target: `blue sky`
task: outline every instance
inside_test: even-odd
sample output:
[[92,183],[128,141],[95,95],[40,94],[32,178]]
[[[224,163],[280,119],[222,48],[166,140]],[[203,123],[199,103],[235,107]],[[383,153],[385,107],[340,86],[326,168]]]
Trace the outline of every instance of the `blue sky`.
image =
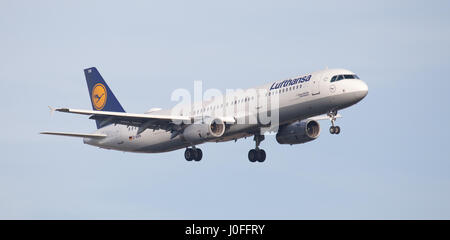
[[[231,1],[222,2],[202,1],[122,1],[0,1],[0,79],[2,107],[0,149],[0,219],[450,219],[450,201],[449,98],[450,36],[450,3],[446,1]],[[345,117],[338,120],[342,133],[336,136],[327,133],[329,122],[321,122],[322,133],[318,140],[305,144],[290,146],[278,145],[273,136],[267,137],[261,146],[268,152],[265,164],[250,164],[246,152],[255,145],[251,138],[220,144],[210,143],[202,145],[204,157],[200,163],[187,163],[183,157],[183,150],[160,154],[136,154],[96,149],[77,139],[37,135],[42,130],[89,132],[95,130],[95,123],[83,116],[56,114],[50,116],[47,105],[90,108],[83,68],[97,67],[127,111],[140,113],[154,107],[169,108],[177,103],[169,101],[172,91],[177,88],[193,89],[193,81],[202,80],[204,88],[244,88],[329,67],[342,67],[356,72],[369,86],[369,94],[362,102],[340,113]]]

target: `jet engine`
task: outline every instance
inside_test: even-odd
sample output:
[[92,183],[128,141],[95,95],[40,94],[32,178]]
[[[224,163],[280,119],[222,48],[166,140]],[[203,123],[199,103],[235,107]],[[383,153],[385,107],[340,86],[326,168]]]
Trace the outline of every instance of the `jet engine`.
[[201,141],[209,140],[215,138],[220,137],[224,134],[226,126],[224,122],[218,118],[213,119],[209,119],[205,121],[192,124],[185,128],[183,134],[184,139],[192,143],[203,142]]
[[320,126],[318,122],[314,120],[303,120],[299,121],[280,127],[280,128],[276,136],[276,139],[279,144],[299,144],[308,142],[314,140],[319,136],[320,132]]

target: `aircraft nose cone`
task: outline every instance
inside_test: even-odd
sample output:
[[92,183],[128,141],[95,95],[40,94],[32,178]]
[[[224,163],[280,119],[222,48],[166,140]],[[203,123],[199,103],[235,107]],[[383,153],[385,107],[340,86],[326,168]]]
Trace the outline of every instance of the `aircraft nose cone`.
[[361,81],[362,85],[361,88],[361,90],[364,94],[364,98],[368,93],[368,86],[365,82]]
[[363,99],[363,98],[367,96],[368,92],[368,86],[365,82],[361,81],[358,81],[355,91],[355,96],[357,99],[357,101],[359,101]]

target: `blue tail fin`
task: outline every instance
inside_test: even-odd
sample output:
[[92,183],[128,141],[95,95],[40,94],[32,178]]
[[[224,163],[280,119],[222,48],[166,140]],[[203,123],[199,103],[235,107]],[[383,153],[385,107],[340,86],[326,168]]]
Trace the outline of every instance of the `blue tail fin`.
[[[90,97],[93,110],[102,111],[125,112],[125,111],[119,102],[98,71],[95,67],[93,67],[84,70],[85,75]],[[101,122],[100,120],[96,120],[97,128],[100,128]]]

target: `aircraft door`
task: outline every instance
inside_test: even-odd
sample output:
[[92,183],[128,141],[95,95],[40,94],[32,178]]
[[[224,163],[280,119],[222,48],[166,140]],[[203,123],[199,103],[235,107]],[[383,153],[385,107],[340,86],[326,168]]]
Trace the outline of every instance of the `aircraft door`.
[[320,80],[323,76],[321,75],[319,76],[314,76],[312,79],[312,93],[310,94],[315,95],[321,94],[320,93]]

